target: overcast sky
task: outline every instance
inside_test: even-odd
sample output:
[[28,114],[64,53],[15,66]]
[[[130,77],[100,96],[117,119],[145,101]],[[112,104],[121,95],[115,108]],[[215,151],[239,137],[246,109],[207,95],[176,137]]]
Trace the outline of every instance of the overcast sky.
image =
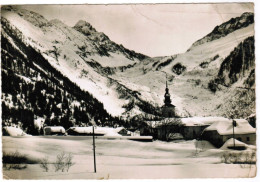
[[231,3],[227,4],[180,4],[132,5],[26,5],[22,7],[39,13],[49,20],[54,19],[59,19],[69,26],[74,26],[78,20],[84,20],[90,23],[97,31],[104,32],[113,41],[119,44],[123,44],[125,47],[147,55],[152,57],[157,56],[165,56],[185,52],[191,45],[195,41],[201,38],[212,31],[214,27],[230,19],[230,18],[239,16],[244,12],[253,12],[254,10],[253,4],[247,3],[240,4],[236,3]]

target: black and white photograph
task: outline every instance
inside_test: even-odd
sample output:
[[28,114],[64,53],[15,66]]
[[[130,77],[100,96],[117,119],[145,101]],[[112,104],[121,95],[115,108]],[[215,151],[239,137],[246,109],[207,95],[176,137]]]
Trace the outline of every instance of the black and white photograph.
[[94,180],[123,179],[179,179],[210,178],[255,178],[257,174],[256,90],[255,31],[255,6],[253,2],[210,2],[206,3],[167,3],[93,4],[1,4],[1,86],[2,178],[6,180],[12,179],[55,180],[90,179]]

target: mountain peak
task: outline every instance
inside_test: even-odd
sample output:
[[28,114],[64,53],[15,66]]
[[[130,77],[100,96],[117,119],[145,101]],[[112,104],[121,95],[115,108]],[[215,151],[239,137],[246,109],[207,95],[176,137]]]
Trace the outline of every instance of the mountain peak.
[[86,26],[90,27],[91,26],[90,23],[89,23],[84,20],[79,20],[75,25],[74,27],[82,27]]
[[75,25],[73,28],[81,32],[86,35],[89,35],[91,31],[92,32],[96,32],[96,29],[92,27],[93,26],[89,23],[83,20],[79,20]]
[[246,16],[253,16],[255,14],[251,12],[244,12],[241,16],[241,17]]
[[1,15],[2,17],[6,15],[4,14],[11,12],[16,14],[25,20],[29,22],[35,26],[40,28],[44,26],[48,23],[48,20],[46,19],[41,15],[32,11],[27,10],[22,8],[17,5],[18,6],[12,5],[7,5],[9,6],[5,6],[1,7],[2,13]]
[[140,60],[147,58],[147,56],[128,49],[121,45],[116,44],[115,42],[111,41],[107,35],[102,32],[98,32],[92,25],[84,20],[79,20],[75,25],[73,28],[84,35],[87,36],[89,41],[92,41],[95,46],[99,46],[97,47],[96,47],[98,51],[97,51],[100,55],[104,55],[109,56],[111,52],[112,53],[119,53],[123,54],[126,58],[133,61],[135,57],[136,58]]
[[254,13],[248,12],[244,12],[240,17],[232,18],[229,20],[225,22],[220,25],[216,26],[210,33],[201,39],[192,44],[191,48],[189,50],[193,47],[218,39],[227,35],[239,29],[244,28],[254,23]]

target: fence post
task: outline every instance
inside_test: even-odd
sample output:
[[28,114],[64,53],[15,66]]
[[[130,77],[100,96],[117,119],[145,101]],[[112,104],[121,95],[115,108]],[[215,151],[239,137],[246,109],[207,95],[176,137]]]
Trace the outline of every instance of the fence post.
[[93,126],[93,148],[94,162],[94,173],[96,173],[96,161],[95,148],[95,137],[94,128],[94,124]]

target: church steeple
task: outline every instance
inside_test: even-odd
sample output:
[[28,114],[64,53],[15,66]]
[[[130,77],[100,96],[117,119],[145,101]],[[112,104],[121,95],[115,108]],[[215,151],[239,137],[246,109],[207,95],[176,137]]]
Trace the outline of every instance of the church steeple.
[[164,97],[165,97],[164,101],[165,105],[170,105],[171,103],[171,101],[168,87],[167,80],[167,73],[166,76],[166,86],[165,93]]

